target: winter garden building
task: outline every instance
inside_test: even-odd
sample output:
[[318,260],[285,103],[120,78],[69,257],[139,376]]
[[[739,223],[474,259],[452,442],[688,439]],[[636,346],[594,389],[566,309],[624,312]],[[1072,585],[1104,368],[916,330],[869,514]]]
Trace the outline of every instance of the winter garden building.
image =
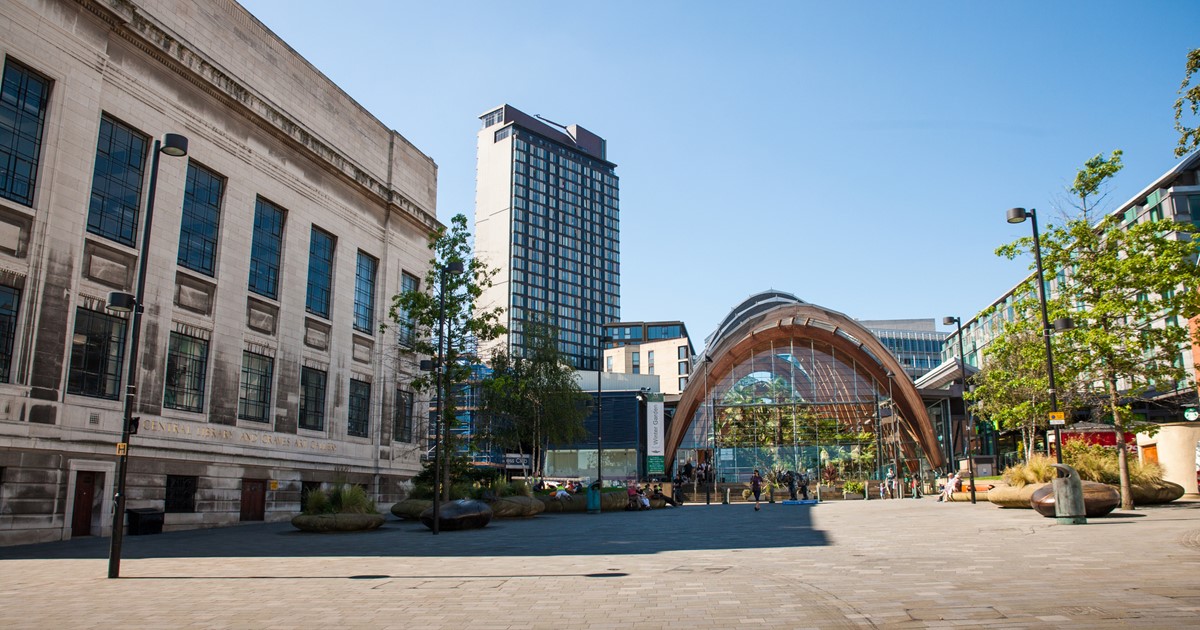
[[[244,520],[282,520],[299,512],[302,493],[327,481],[362,483],[382,503],[393,499],[418,468],[424,404],[411,387],[419,359],[404,353],[405,330],[379,330],[392,294],[420,284],[429,264],[428,238],[438,226],[435,213],[436,164],[369,113],[234,1],[31,0],[0,3],[0,390],[0,545],[110,534],[116,452],[123,423],[123,396],[136,364],[138,433],[130,439],[127,507],[165,511],[166,529],[214,526]],[[105,307],[110,291],[133,293],[140,262],[148,268],[138,357],[127,357],[131,321]],[[169,132],[189,139],[186,157],[154,156],[152,146]],[[154,219],[148,242],[142,238],[152,194]]]

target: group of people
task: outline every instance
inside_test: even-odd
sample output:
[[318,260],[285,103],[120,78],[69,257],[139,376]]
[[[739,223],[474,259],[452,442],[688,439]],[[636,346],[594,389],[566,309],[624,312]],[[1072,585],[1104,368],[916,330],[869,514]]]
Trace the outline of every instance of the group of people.
[[947,477],[946,481],[943,485],[941,494],[937,502],[946,502],[953,501],[953,493],[960,490],[962,482],[960,474],[956,471]]
[[688,483],[695,482],[706,483],[711,482],[714,472],[711,464],[707,462],[703,462],[693,465],[690,457],[680,469],[677,478],[677,483]]
[[539,492],[549,491],[552,498],[559,500],[572,500],[572,495],[580,493],[584,490],[583,484],[578,480],[569,480],[556,486],[549,484],[540,478],[534,483],[533,490]]
[[903,479],[899,481],[893,469],[889,469],[885,477],[884,481],[880,484],[879,491],[881,499],[896,498],[900,498],[899,488],[902,482],[904,488],[907,492],[909,497],[918,499],[923,497],[922,486],[920,477],[913,475],[909,472],[905,472]]
[[633,511],[647,509],[651,509],[650,499],[662,500],[666,504],[672,507],[678,507],[681,503],[664,494],[661,483],[653,486],[647,483],[639,487],[636,482],[630,481],[627,485],[627,492],[628,502],[626,508],[627,511]]

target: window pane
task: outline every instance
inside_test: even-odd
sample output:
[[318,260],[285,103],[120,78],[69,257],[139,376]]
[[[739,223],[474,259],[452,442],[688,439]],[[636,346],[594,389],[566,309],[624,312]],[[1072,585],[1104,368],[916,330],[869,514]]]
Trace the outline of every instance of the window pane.
[[310,253],[306,307],[309,312],[323,317],[328,318],[330,313],[330,299],[333,269],[334,246],[335,242],[334,237],[318,228],[314,227],[311,234],[310,245]]
[[253,292],[273,299],[277,298],[285,212],[264,199],[260,198],[256,201],[249,282],[249,290]]
[[301,428],[313,430],[323,430],[324,424],[326,381],[326,372],[307,367],[303,367],[301,377],[300,424]]
[[68,381],[68,393],[111,399],[118,399],[123,361],[123,348],[126,324],[124,320],[104,313],[77,308]]
[[163,402],[165,407],[187,411],[198,412],[203,411],[208,341],[173,332],[171,334],[167,362],[166,385]]
[[15,288],[0,285],[0,382],[11,382],[11,365],[13,356],[16,324],[21,292]]
[[144,165],[148,142],[146,136],[105,114],[101,121],[94,171],[88,219],[88,231],[131,247],[136,245],[135,233],[138,221]]
[[27,206],[32,205],[40,159],[40,150],[50,84],[49,80],[10,59],[5,65],[2,83],[0,83],[0,196]]
[[[407,312],[400,311],[399,315],[397,344],[406,347],[411,347],[415,339],[415,324]],[[419,282],[417,278],[407,273],[402,273],[401,292],[417,291],[419,286]]]
[[369,428],[371,384],[351,378],[350,383],[349,410],[347,432],[350,436],[367,437]]
[[359,250],[357,259],[354,312],[354,328],[360,331],[370,333],[374,325],[374,298],[377,263],[376,259]]
[[413,442],[413,424],[414,398],[412,393],[397,390],[394,417],[394,441],[409,443]]
[[222,177],[194,163],[189,161],[183,206],[178,258],[177,264],[212,277],[215,272],[215,257],[218,237],[219,217],[224,181]]
[[195,512],[195,497],[197,485],[197,476],[168,475],[166,482],[165,505],[164,511],[170,513],[190,513]]
[[240,419],[258,422],[268,422],[271,399],[273,367],[273,358],[250,352],[243,352],[243,359],[239,392],[239,407],[238,414]]

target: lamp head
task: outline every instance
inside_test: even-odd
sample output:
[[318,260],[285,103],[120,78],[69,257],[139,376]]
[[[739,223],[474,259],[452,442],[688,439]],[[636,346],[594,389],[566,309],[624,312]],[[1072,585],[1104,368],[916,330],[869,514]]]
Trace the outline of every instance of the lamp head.
[[188,139],[180,134],[168,133],[164,135],[160,151],[164,154],[173,157],[179,157],[186,156],[188,152]]
[[430,359],[425,359],[420,361],[419,366],[420,371],[431,371],[435,368],[436,362]]
[[1055,331],[1064,331],[1072,329],[1076,326],[1071,318],[1065,317],[1054,320],[1053,327]]
[[953,316],[944,316],[943,319],[943,325],[951,325],[956,324],[960,322],[960,318]]
[[464,263],[460,260],[451,260],[446,264],[445,268],[448,273],[458,274],[464,272]]
[[121,313],[126,313],[131,312],[136,309],[137,302],[136,298],[131,294],[123,292],[110,292],[106,307],[110,311]]
[[1024,222],[1033,212],[1033,210],[1026,211],[1024,208],[1013,208],[1007,211],[1007,222],[1014,224]]

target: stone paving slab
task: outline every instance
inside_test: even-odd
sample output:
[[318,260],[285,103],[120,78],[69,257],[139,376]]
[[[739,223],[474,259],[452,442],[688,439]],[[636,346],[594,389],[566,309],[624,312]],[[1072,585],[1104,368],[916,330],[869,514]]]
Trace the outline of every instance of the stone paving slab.
[[419,525],[390,519],[382,529],[359,534],[303,534],[282,523],[126,537],[121,580],[107,580],[107,538],[0,548],[0,602],[5,628],[508,628],[1016,628],[1200,628],[1200,549],[1190,542],[1200,537],[1200,501],[1121,512],[1080,526],[1059,525],[1028,510],[1003,510],[986,503],[940,504],[928,499],[838,502],[801,506],[704,505],[637,513],[539,515],[535,519],[495,521],[487,529],[434,535]]

